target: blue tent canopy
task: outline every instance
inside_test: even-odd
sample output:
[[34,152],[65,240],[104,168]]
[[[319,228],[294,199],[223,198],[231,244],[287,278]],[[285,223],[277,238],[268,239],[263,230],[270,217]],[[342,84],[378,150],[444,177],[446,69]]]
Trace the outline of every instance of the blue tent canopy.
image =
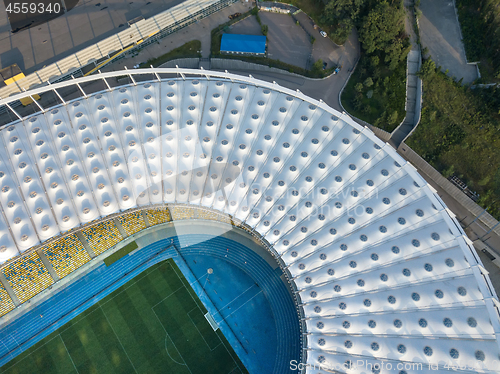
[[223,34],[221,42],[221,52],[232,52],[249,53],[264,54],[266,45],[266,36],[254,35],[228,34]]

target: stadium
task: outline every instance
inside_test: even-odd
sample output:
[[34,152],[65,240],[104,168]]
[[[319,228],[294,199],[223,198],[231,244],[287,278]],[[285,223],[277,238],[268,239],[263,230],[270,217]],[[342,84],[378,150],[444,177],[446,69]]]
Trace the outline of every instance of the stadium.
[[[0,166],[0,314],[0,373],[80,373],[95,372],[118,373],[400,373],[493,373],[499,370],[499,302],[488,275],[465,232],[435,191],[395,150],[347,116],[304,94],[270,83],[225,72],[183,69],[144,69],[106,73],[44,86],[0,100],[14,119],[1,129]],[[33,103],[34,113],[23,113],[11,103],[37,95],[42,99]],[[128,84],[111,84],[119,77],[128,77]]]

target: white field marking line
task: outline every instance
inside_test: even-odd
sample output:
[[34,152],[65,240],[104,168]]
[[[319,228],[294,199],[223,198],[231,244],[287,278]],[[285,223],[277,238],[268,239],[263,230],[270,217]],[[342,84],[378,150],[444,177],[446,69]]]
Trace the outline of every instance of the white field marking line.
[[[167,347],[167,339],[170,339],[172,341],[174,340],[166,333],[164,341],[165,341],[165,349],[167,354],[173,362],[181,366],[187,366],[184,363],[178,362],[171,356]],[[182,359],[182,356],[181,357]]]
[[171,294],[167,296],[151,307],[152,310],[158,305],[167,299],[175,294],[175,293],[185,287],[184,286],[183,284],[182,286],[177,289],[171,293]]
[[12,354],[12,353],[9,349],[5,344],[3,341],[4,340],[0,340],[4,346],[7,350],[8,354],[13,358],[11,359],[15,358]]
[[[142,273],[137,276],[133,279],[133,283],[132,283],[122,291],[117,294],[104,303],[99,305],[104,305],[109,302],[115,298],[123,292],[134,285],[140,280],[144,277],[152,272],[153,271],[147,271],[151,268],[149,268],[144,271],[144,273],[148,273],[142,276]],[[32,355],[33,354],[37,351],[44,347],[52,341],[52,340],[57,339],[57,335],[56,335],[45,343],[31,352],[22,360],[8,367],[9,368],[11,368],[17,365],[25,359]],[[72,326],[60,331],[59,335],[64,332],[71,328],[82,321],[88,316],[98,310],[100,308],[95,308],[95,310],[91,311],[87,316],[83,318],[81,318],[74,324]],[[81,315],[84,311],[83,311],[71,319],[71,321],[75,319]],[[102,300],[101,300],[91,306],[91,307],[98,304],[101,303]],[[18,344],[16,340],[14,338],[14,342],[15,340],[17,345]],[[12,356],[11,352],[8,353]],[[24,352],[23,350],[20,354]],[[128,281],[131,282],[132,280]],[[108,294],[106,297],[109,296]],[[44,339],[39,340],[40,341]],[[175,292],[178,290],[174,291]],[[2,343],[5,345],[3,342]]]
[[[224,343],[218,334],[216,332],[216,335],[219,339],[221,343],[226,350],[228,354],[233,360],[234,364],[236,365],[235,369],[231,370],[230,374],[236,369],[238,369],[240,372],[241,374],[241,370],[237,362],[234,358],[233,356]],[[219,331],[221,331],[220,328]]]
[[71,356],[63,339],[61,335],[59,333],[58,335],[60,338],[70,359],[73,365],[76,372],[79,373],[73,360]]
[[260,290],[258,293],[253,296],[243,304],[239,307],[224,318],[222,319],[224,320],[226,319],[242,307],[250,301],[264,291]]
[[135,373],[137,373],[137,371],[127,352],[124,347],[114,329],[106,314],[101,305],[99,305],[99,307],[101,310],[106,319],[114,334],[127,357],[129,361],[134,369]]
[[206,275],[207,275],[207,279],[208,281],[209,275],[210,274],[206,273],[204,274],[191,283],[188,282],[189,285],[191,286],[196,282],[200,280],[200,279]]
[[205,289],[205,287],[208,281],[209,277],[208,273],[207,276],[205,280],[205,282],[202,288]]
[[[156,304],[151,307],[151,309],[155,308],[158,305],[167,299],[175,293],[181,289],[185,287],[181,279],[181,287],[180,287],[174,291],[169,295],[165,297],[165,298],[161,300]],[[168,264],[173,272],[175,273],[174,269],[173,268],[170,264]]]
[[[173,343],[173,339],[170,337],[165,328],[159,319],[157,315],[153,309],[152,310],[159,323],[164,330],[165,334],[166,334],[165,339],[165,347],[167,355],[171,358],[171,360],[179,365],[184,366],[188,366],[184,363],[180,363],[173,359],[168,350],[167,345],[167,338],[169,338]],[[174,346],[183,360],[182,356],[175,346],[175,343]]]
[[[223,342],[217,333],[215,332],[217,336],[228,353],[228,355],[232,358],[235,365],[239,368],[239,366],[237,362],[231,354],[228,349]],[[192,298],[196,305],[200,310],[203,314],[203,312],[198,304],[194,298],[189,291],[189,290],[185,289]],[[182,280],[179,276],[179,274],[175,270],[174,268],[174,272],[182,282]],[[261,290],[260,292],[262,292]],[[189,282],[188,283],[189,285]],[[201,303],[201,300],[200,301]],[[215,308],[215,305],[214,306]],[[208,324],[208,321],[207,322]]]
[[[15,364],[8,367],[6,368],[9,369],[13,367],[14,367],[24,360],[30,356],[34,353],[42,348],[55,339],[57,339],[58,334],[48,341],[28,354],[22,360],[15,363]],[[22,351],[22,352],[18,354],[18,356],[22,353],[26,351]],[[8,364],[7,362],[6,366]]]
[[9,336],[14,340],[18,347],[20,347],[19,343],[17,341],[13,335],[11,334],[7,335]]
[[[234,363],[236,366],[240,371],[241,373],[241,370],[239,366],[237,361],[235,359],[222,340],[219,335],[215,332],[217,336],[228,353],[228,355],[232,358]],[[195,303],[198,307],[202,313],[204,313],[203,312],[198,304],[194,298],[189,291],[189,290],[186,289],[191,296]],[[181,281],[182,283],[182,279],[179,276],[179,275],[175,269],[174,270],[175,273]],[[222,334],[222,332],[220,329],[219,330]],[[254,297],[258,295],[257,293]],[[250,298],[247,302],[251,300]],[[261,291],[259,293],[263,291],[261,289]],[[236,310],[232,312],[234,313]],[[242,307],[244,305],[243,303]],[[217,312],[219,312],[218,309]]]
[[[221,307],[221,309],[223,309],[228,305],[235,301],[236,299],[240,297],[253,287],[256,285],[254,284],[252,284],[252,285],[239,295],[237,296],[232,300],[228,302],[228,303]],[[217,310],[217,313],[222,315],[220,311],[221,310]]]
[[237,366],[231,370],[228,374],[232,374],[237,372],[236,371],[237,369],[240,374],[241,372],[241,371],[239,367]]
[[[109,302],[136,284],[136,283],[152,273],[153,272],[157,270],[158,269],[150,270],[153,265],[151,267],[147,269],[142,273],[139,274],[126,283],[126,284],[133,281],[133,283],[132,283],[119,292],[114,296],[102,304],[103,305],[107,304]],[[125,286],[123,285],[118,288]]]
[[194,310],[198,308],[196,307],[187,313],[187,314],[194,326],[198,331],[200,334],[202,338],[205,342],[207,346],[210,350],[210,351],[214,351],[220,344],[219,344],[215,347],[212,350],[205,339],[203,335],[196,325],[192,319],[189,314],[190,313]]
[[[153,312],[158,320],[158,321],[164,330],[165,334],[169,337],[182,360],[183,360],[184,364],[179,364],[186,366],[186,367],[189,371],[192,374],[192,372],[186,362],[182,355],[176,346],[174,341],[169,335],[162,323],[161,321],[154,310],[152,308]],[[175,363],[176,361],[172,359]],[[167,353],[168,355],[168,350]],[[170,354],[169,355],[171,358]]]
[[[218,334],[217,335],[218,337],[221,342],[231,358],[232,358],[234,363],[235,363],[236,367],[235,369],[239,369],[239,370],[241,374],[241,370],[238,364],[230,352],[222,341]],[[242,307],[251,300],[259,294],[263,292],[262,290],[261,290],[251,298],[248,300],[238,308],[232,312],[232,313],[227,316],[228,317]],[[229,373],[230,374],[234,371],[234,369]],[[225,323],[229,324],[228,322]],[[225,320],[225,318],[222,319]]]

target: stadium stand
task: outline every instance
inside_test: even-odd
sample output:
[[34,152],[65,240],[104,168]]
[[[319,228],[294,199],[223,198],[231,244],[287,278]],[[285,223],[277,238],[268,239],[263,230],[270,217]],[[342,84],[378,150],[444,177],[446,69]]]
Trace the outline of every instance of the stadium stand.
[[4,286],[0,283],[0,316],[2,316],[12,310],[15,306],[12,300],[8,294]]
[[118,217],[120,223],[127,234],[127,235],[131,235],[146,228],[145,222],[140,211],[135,211],[135,212]]
[[109,221],[102,222],[88,228],[81,230],[88,243],[97,256],[116,244],[123,239],[116,226],[112,220],[107,220]]
[[152,226],[171,221],[172,220],[170,214],[169,209],[165,207],[163,208],[159,208],[149,209],[144,212],[146,212],[146,216],[150,225]]
[[218,221],[220,222],[231,223],[231,219],[228,215],[219,213],[214,211],[210,211],[202,209],[197,209],[197,218],[201,219]]
[[26,301],[54,283],[54,281],[39,257],[38,253],[34,252],[27,256],[22,258],[21,258],[3,269],[4,274],[10,285],[21,303]]
[[170,209],[174,221],[177,220],[191,219],[195,218],[195,211],[193,208],[182,206],[178,206],[180,207],[174,207]]
[[52,242],[44,246],[42,250],[44,254],[51,264],[58,276],[62,278],[69,274],[92,259],[76,235],[73,234]]

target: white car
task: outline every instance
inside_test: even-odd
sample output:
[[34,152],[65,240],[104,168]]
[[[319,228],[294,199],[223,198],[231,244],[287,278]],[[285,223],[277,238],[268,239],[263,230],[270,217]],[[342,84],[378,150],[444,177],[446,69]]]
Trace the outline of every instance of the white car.
[[320,35],[324,37],[327,37],[327,33],[323,31],[320,31]]

